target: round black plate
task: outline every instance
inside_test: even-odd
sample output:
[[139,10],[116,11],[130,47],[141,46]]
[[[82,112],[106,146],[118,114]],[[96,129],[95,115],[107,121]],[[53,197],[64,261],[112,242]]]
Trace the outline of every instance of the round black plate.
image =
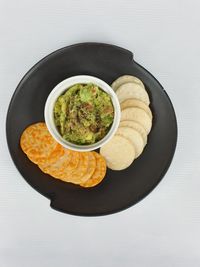
[[[119,47],[111,45],[99,43],[83,43],[65,47],[56,51],[46,57],[36,64],[23,78],[17,88],[13,96],[8,110],[6,126],[7,138],[8,146],[13,160],[18,170],[30,185],[43,195],[50,199],[51,203],[51,207],[60,211],[76,215],[82,215],[93,216],[110,214],[127,208],[136,203],[152,191],[162,178],[166,172],[170,164],[174,154],[177,138],[177,125],[174,110],[169,98],[158,81],[146,70],[133,60],[133,54],[129,51]],[[43,114],[45,102],[49,94],[55,85],[68,77],[81,74],[86,74],[95,76],[101,78],[109,84],[118,77],[124,74],[129,74],[137,76],[143,81],[149,93],[153,115],[153,126],[148,139],[148,143],[140,157],[128,168],[122,171],[112,171],[108,169],[105,179],[97,186],[93,188],[85,189],[75,185],[57,180],[41,172],[39,168],[29,160],[20,148],[19,141],[21,135],[24,129],[29,125],[36,122],[44,121],[44,114]]]

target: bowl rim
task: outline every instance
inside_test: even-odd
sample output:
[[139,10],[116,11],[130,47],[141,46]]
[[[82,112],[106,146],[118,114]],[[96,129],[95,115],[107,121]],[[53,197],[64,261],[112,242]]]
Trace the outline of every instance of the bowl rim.
[[[113,136],[116,132],[118,128],[120,121],[121,113],[119,101],[116,94],[112,88],[104,81],[94,76],[86,75],[76,75],[65,79],[56,85],[52,90],[48,96],[45,104],[44,113],[45,122],[50,133],[54,139],[64,147],[73,150],[82,152],[91,151],[99,148],[107,143]],[[93,144],[87,145],[79,145],[69,142],[62,138],[55,125],[53,115],[53,111],[54,105],[58,97],[64,93],[68,88],[78,83],[94,83],[110,96],[114,109],[114,117],[112,125],[110,129],[106,135],[102,139],[97,142]]]

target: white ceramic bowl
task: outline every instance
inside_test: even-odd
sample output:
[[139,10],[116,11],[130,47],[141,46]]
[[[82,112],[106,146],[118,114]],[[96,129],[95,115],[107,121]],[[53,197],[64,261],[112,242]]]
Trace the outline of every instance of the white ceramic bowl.
[[[78,151],[91,151],[96,149],[102,146],[110,140],[115,133],[119,125],[121,112],[119,102],[117,97],[115,93],[111,87],[101,79],[92,76],[84,75],[77,75],[79,76],[74,76],[66,79],[61,82],[56,86],[54,88],[49,95],[46,102],[45,107],[44,115],[46,124],[49,131],[56,141],[62,145],[63,147]],[[99,141],[93,144],[89,145],[79,145],[69,142],[62,138],[57,129],[54,122],[53,111],[54,105],[58,97],[63,94],[66,90],[72,86],[78,83],[91,83],[95,84],[99,87],[104,91],[110,95],[113,104],[114,110],[114,118],[113,123],[109,131],[105,137]]]

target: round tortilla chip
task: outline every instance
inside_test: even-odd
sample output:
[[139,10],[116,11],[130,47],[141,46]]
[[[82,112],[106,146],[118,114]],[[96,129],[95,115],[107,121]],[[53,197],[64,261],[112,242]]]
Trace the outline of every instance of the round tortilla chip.
[[[87,168],[88,163],[88,159],[87,157],[83,157],[81,152],[77,152],[77,154],[73,154],[78,157],[78,164],[74,165],[75,169],[69,169],[70,165],[72,161],[72,156],[74,151],[72,151],[68,150],[64,156],[59,160],[55,163],[54,162],[53,166],[49,165],[44,168],[44,165],[39,165],[39,167],[42,171],[47,173],[53,177],[57,179],[59,179],[65,182],[70,182],[75,184],[79,184],[81,181],[80,177],[83,175]],[[71,157],[69,156],[71,153]]]
[[85,174],[84,175],[81,179],[82,179],[83,183],[90,179],[94,172],[96,168],[96,158],[93,152],[88,152],[89,156],[89,160],[88,158],[89,162],[88,167]]
[[141,85],[134,83],[124,83],[126,84],[122,84],[117,90],[116,93],[118,97],[120,103],[121,103],[127,99],[134,98],[139,100],[143,102],[148,105],[150,104],[149,96],[148,95],[146,91]]
[[139,133],[140,133],[143,139],[144,145],[146,145],[147,141],[147,133],[143,126],[137,122],[136,121],[126,120],[125,121],[121,121],[119,125],[119,127],[127,127],[131,128],[135,130]]
[[40,158],[35,160],[37,162],[34,162],[34,157],[33,159],[32,157],[27,155],[31,161],[32,161],[37,164],[52,164],[62,157],[64,155],[65,151],[65,150],[58,142],[55,148],[51,153],[49,157],[45,158]]
[[132,128],[128,127],[119,127],[116,133],[116,135],[122,136],[123,137],[129,140],[133,145],[135,149],[135,158],[137,158],[142,152],[144,148],[144,142],[142,138],[142,137],[139,132],[138,132]]
[[80,154],[81,152],[70,150],[71,155],[71,159],[67,167],[68,172],[69,171],[72,171],[76,169],[79,163],[80,158]]
[[152,113],[148,105],[147,105],[143,102],[139,100],[133,98],[129,98],[131,99],[128,99],[124,101],[120,104],[121,110],[123,110],[130,107],[137,107],[142,109],[150,116],[151,120],[153,116],[152,117]]
[[144,85],[140,79],[134,76],[130,75],[124,75],[122,76],[121,76],[114,81],[111,86],[115,92],[122,84],[123,84],[131,82],[138,84],[144,88],[145,89]]
[[122,170],[130,166],[133,161],[134,161],[135,155],[135,151],[134,147],[131,142],[127,139],[121,136],[117,135],[115,135],[110,141],[100,148],[100,152],[103,157],[105,158],[107,166],[111,169],[114,170]]
[[59,178],[68,167],[70,162],[71,162],[72,158],[72,151],[68,149],[64,149],[64,153],[63,156],[58,159],[53,163],[51,164],[46,162],[38,164],[39,168],[45,173],[49,174],[57,178]]
[[22,149],[27,155],[34,163],[38,163],[41,160],[45,160],[45,159],[50,157],[51,154],[58,144],[50,134],[44,122],[40,122],[31,125],[26,128],[22,134],[20,140],[20,145]]
[[146,112],[142,109],[134,107],[130,108],[128,108],[121,111],[121,121],[128,120],[132,120],[137,122],[142,125],[145,129],[148,135],[149,131],[150,132],[152,125],[152,121]]
[[90,178],[84,183],[79,184],[83,187],[93,187],[97,185],[102,181],[105,176],[106,172],[106,162],[103,156],[96,152],[92,152],[95,157],[96,161],[96,167],[94,172]]
[[76,184],[81,184],[79,183],[85,182],[85,178],[84,176],[88,168],[89,162],[89,152],[78,152],[79,154],[80,159],[77,167],[73,170],[70,170],[72,171],[66,169],[64,173],[60,176],[60,178],[62,181],[69,182]]

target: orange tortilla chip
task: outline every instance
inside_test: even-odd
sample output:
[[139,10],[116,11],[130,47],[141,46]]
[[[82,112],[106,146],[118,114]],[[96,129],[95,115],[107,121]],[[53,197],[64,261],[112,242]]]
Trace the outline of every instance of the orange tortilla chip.
[[31,161],[32,161],[37,164],[52,164],[58,160],[64,155],[65,151],[65,150],[58,142],[55,148],[47,158],[35,158],[28,155],[27,155]]
[[81,183],[82,183],[86,182],[89,178],[90,179],[96,168],[96,159],[94,155],[94,153],[90,152],[88,152],[89,156],[89,160],[88,165],[86,172],[81,179]]
[[60,178],[64,181],[66,182],[70,182],[76,184],[80,184],[84,179],[84,175],[86,172],[88,168],[89,162],[89,152],[79,152],[80,159],[78,164],[77,168],[71,171],[70,171],[66,169],[66,170]]
[[72,170],[76,169],[79,163],[80,157],[80,152],[75,151],[71,150],[70,153],[71,151],[71,159],[67,168],[68,171],[72,171]]
[[101,182],[105,176],[106,172],[106,162],[103,156],[96,152],[92,152],[96,159],[96,168],[94,172],[91,177],[86,182],[79,184],[83,187],[91,187],[95,186]]
[[72,151],[68,149],[64,149],[64,153],[58,160],[53,163],[48,163],[38,164],[39,168],[44,172],[49,174],[54,177],[59,178],[64,172],[68,167],[71,161],[72,157]]
[[51,153],[55,150],[57,146],[57,142],[54,139],[50,134],[44,122],[40,122],[31,125],[25,129],[21,136],[20,143],[22,150],[26,153],[30,160],[31,160],[35,163],[37,163],[41,161],[45,161],[47,158],[50,159]]
[[79,184],[81,180],[80,181],[81,177],[87,169],[88,163],[88,154],[87,156],[85,155],[83,156],[84,153],[68,150],[66,148],[64,156],[62,157],[53,164],[40,164],[38,165],[41,170],[46,173],[57,179],[59,179],[65,182],[70,182],[75,184]]

